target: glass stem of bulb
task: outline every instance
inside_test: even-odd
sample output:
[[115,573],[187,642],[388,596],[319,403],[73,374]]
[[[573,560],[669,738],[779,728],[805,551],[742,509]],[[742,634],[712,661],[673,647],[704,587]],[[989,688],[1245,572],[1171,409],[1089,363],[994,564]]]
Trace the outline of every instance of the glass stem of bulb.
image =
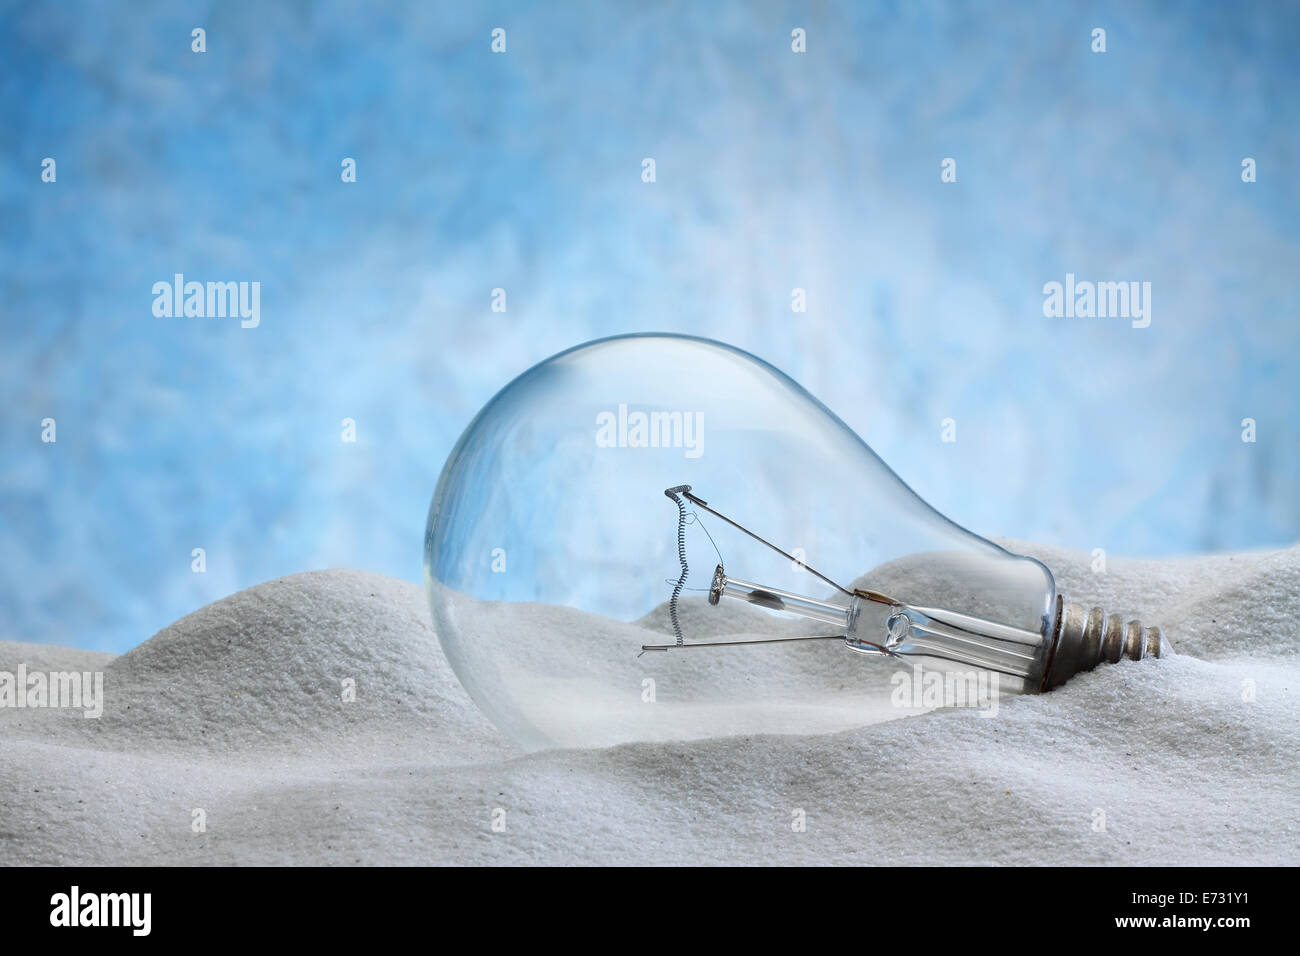
[[[766,587],[731,577],[718,565],[710,591],[710,603],[717,605],[723,596],[778,612],[786,612],[837,627],[849,648],[868,654],[924,657],[977,667],[1015,677],[1028,678],[1040,667],[1046,635],[945,609],[905,605],[872,592],[855,591],[845,606],[776,588]],[[864,600],[888,605],[891,610],[884,639],[878,644],[858,632],[859,611]]]

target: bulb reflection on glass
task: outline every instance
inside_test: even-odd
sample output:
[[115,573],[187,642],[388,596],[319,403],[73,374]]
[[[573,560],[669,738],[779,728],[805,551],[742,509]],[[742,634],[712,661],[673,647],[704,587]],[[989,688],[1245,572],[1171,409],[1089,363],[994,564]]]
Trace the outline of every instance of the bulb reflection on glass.
[[848,427],[786,375],[743,351],[711,341],[675,335],[636,335],[595,341],[556,355],[517,377],[480,412],[453,449],[434,494],[425,539],[425,578],[436,632],[459,679],[483,711],[507,734],[528,748],[745,734],[828,732],[916,712],[915,694],[900,704],[899,688],[918,670],[977,678],[978,693],[1038,692],[1102,661],[1169,653],[1158,631],[1061,602],[1048,568],[969,533],[924,503]]

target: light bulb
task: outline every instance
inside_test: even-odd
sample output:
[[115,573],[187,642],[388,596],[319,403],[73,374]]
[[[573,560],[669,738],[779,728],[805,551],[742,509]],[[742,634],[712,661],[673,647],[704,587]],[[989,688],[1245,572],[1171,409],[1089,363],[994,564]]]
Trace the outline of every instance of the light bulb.
[[598,340],[562,352],[526,371],[498,393],[468,426],[446,462],[431,503],[425,539],[425,579],[436,633],[457,676],[481,709],[508,735],[529,749],[740,734],[827,732],[900,716],[898,688],[914,670],[992,676],[994,692],[1047,690],[1100,662],[1170,653],[1158,630],[1063,603],[1048,568],[1035,559],[1014,554],[961,528],[922,501],[854,432],[789,377],[744,351],[706,339],[649,333]]

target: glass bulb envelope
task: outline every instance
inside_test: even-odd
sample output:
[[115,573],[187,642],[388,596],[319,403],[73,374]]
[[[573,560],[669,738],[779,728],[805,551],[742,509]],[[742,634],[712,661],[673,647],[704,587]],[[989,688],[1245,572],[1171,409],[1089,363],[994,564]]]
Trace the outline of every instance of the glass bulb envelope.
[[649,333],[598,340],[563,352],[527,370],[498,393],[468,426],[446,463],[432,500],[425,538],[425,579],[436,633],[462,685],[497,726],[525,747],[582,746],[740,734],[827,732],[898,716],[895,675],[917,666],[996,672],[1005,690],[1027,689],[1043,670],[1043,641],[1053,625],[1055,586],[1048,568],[969,533],[920,500],[853,431],[788,376],[744,351],[707,339]]

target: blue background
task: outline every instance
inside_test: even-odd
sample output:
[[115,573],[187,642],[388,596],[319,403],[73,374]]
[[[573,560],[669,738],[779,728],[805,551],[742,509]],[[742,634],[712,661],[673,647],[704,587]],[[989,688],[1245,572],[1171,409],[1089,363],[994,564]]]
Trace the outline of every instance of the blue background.
[[[1119,554],[1156,555],[1280,545],[1300,539],[1299,98],[1300,17],[1294,4],[414,4],[8,4],[0,18],[0,310],[0,611],[3,637],[123,651],[191,609],[266,579],[312,568],[353,566],[419,581],[423,522],[438,472],[457,435],[497,389],[534,362],[585,339],[637,329],[683,331],[733,342],[782,367],[842,416],[929,502],[973,530]],[[245,331],[235,319],[154,318],[152,284],[178,271],[192,279],[262,282],[262,326]],[[1151,281],[1153,322],[1044,318],[1042,286],[1070,272],[1082,279]],[[508,53],[490,53],[490,30],[507,29]],[[42,418],[58,420],[58,443],[40,442]],[[341,158],[357,159],[358,182],[340,182]],[[958,182],[940,183],[942,158],[956,158]],[[807,30],[807,54],[790,52],[792,28]],[[45,156],[57,159],[58,183],[39,181]],[[1244,156],[1258,161],[1258,183],[1240,181]],[[207,574],[190,572],[194,547],[207,549]],[[808,312],[791,312],[792,288],[807,289]],[[1107,29],[1108,53],[1089,51],[1096,26]],[[494,287],[507,289],[508,312],[489,310]],[[195,26],[207,29],[207,53],[189,50]],[[641,182],[642,158],[657,160],[657,183]],[[357,443],[339,440],[344,417],[357,420]],[[1258,421],[1257,443],[1240,440],[1244,417]],[[940,441],[940,420],[951,417],[959,440]]]

